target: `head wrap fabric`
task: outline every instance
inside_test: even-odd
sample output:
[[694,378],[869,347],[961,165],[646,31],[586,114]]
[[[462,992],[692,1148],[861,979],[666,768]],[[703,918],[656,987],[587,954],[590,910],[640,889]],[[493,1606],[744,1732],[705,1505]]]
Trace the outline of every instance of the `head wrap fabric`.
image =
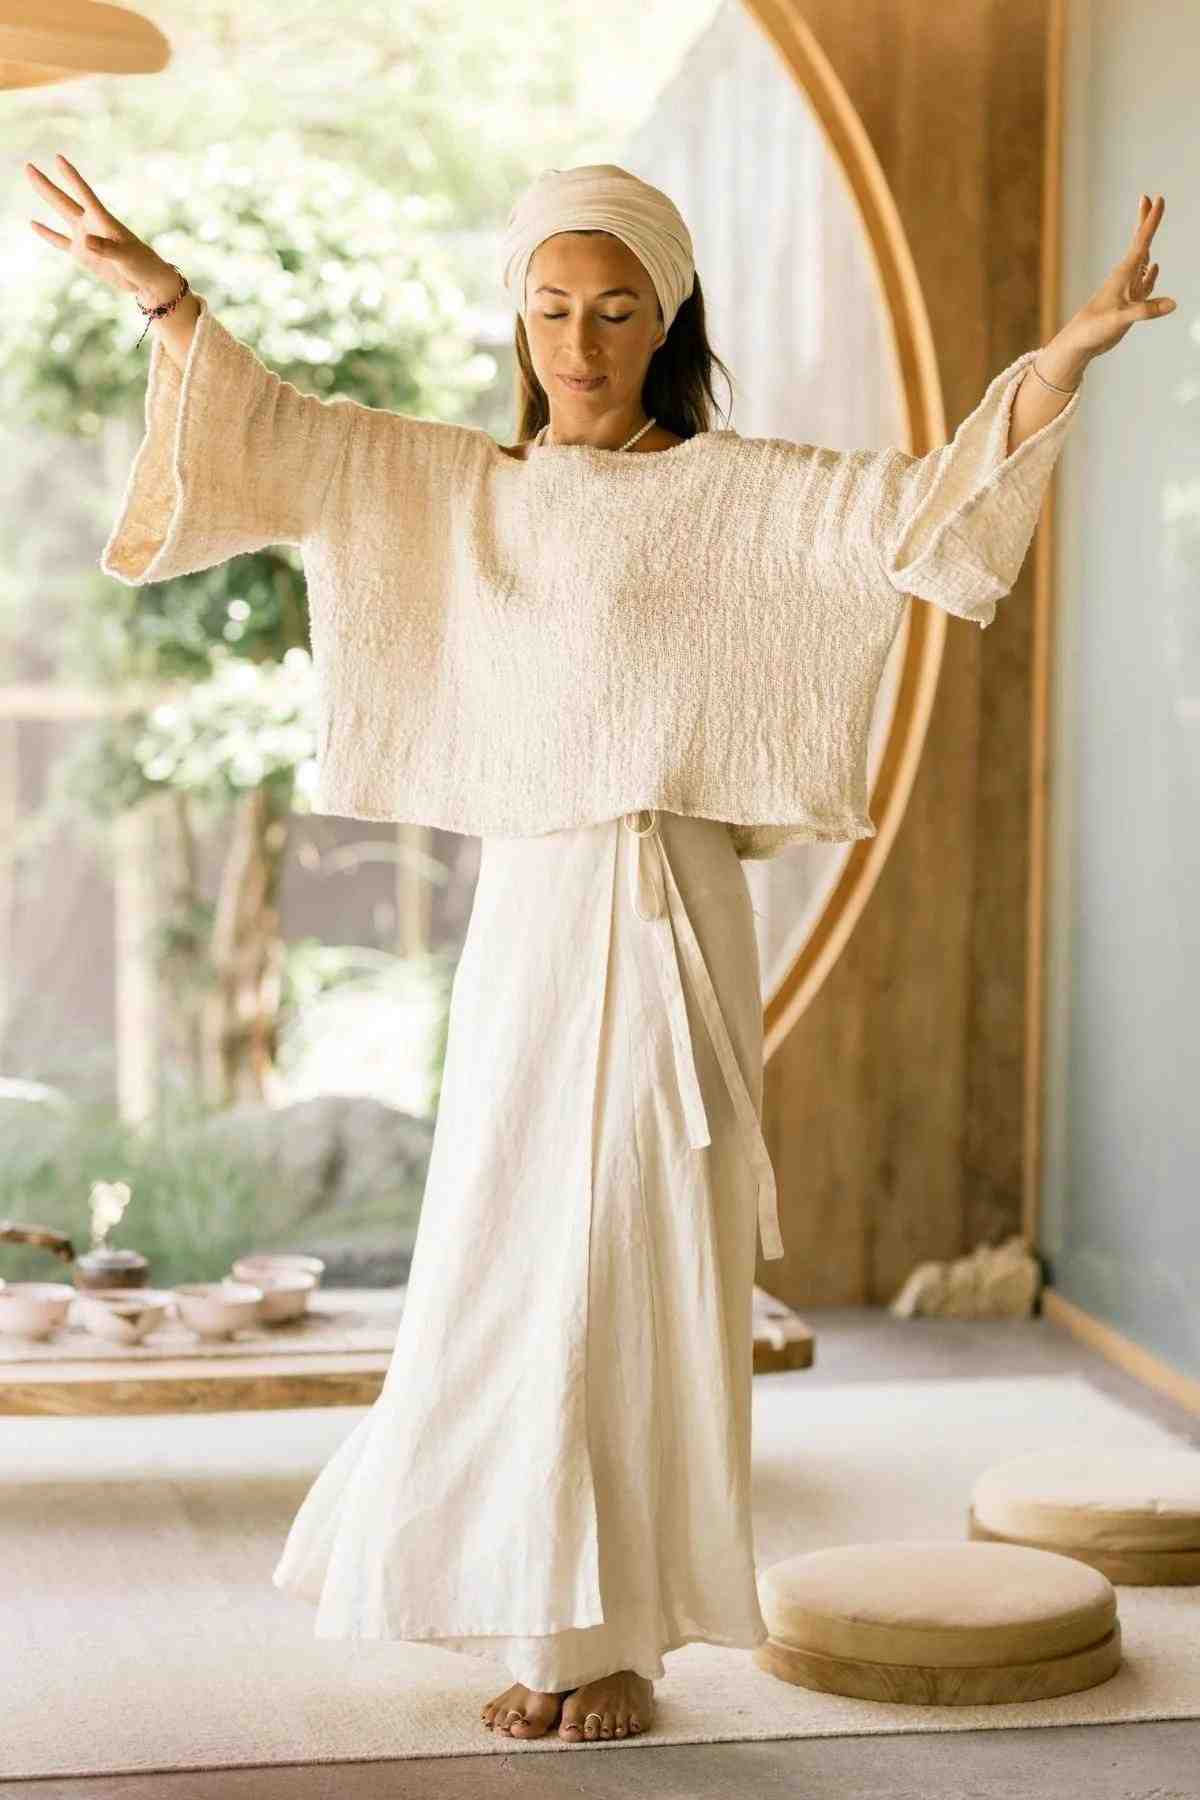
[[542,171],[514,204],[508,217],[501,247],[503,283],[522,318],[526,317],[526,275],[535,248],[549,236],[571,229],[599,229],[610,233],[626,244],[642,262],[654,286],[668,332],[681,303],[692,294],[694,286],[693,244],[688,228],[676,206],[665,193],[617,165],[602,163]]

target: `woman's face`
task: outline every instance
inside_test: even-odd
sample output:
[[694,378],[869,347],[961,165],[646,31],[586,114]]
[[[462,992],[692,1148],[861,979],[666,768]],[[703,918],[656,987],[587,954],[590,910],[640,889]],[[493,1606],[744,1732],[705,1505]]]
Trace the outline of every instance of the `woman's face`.
[[[587,234],[563,231],[539,243],[528,265],[526,284],[526,332],[533,367],[549,399],[552,430],[561,422],[561,435],[593,429],[607,419],[639,421],[644,417],[641,394],[651,356],[665,339],[656,292],[643,263],[621,240],[607,233]],[[572,385],[571,376],[593,378],[592,386]]]

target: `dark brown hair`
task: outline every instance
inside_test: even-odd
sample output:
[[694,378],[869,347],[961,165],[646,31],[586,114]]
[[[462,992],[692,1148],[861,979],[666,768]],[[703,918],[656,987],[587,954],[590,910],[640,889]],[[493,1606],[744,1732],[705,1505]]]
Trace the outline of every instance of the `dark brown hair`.
[[[712,428],[717,405],[712,383],[714,368],[719,369],[732,395],[733,381],[729,371],[711,347],[707,335],[702,287],[697,273],[692,294],[681,303],[666,338],[650,359],[642,391],[642,402],[648,416],[655,418],[658,424],[683,439]],[[527,441],[549,420],[549,401],[533,367],[524,320],[518,312],[515,321],[517,443]],[[661,303],[656,310],[661,321]]]

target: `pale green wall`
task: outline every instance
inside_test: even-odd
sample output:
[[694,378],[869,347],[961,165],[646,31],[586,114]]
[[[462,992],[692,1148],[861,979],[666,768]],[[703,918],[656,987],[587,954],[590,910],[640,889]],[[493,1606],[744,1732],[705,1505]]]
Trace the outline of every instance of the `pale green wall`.
[[1135,324],[1120,345],[1090,366],[1079,422],[1060,464],[1057,502],[1058,588],[1052,789],[1050,1021],[1043,1243],[1055,1284],[1065,1295],[1180,1371],[1200,1379],[1200,239],[1195,230],[1196,96],[1200,89],[1200,16],[1191,0],[1069,0],[1062,320],[1085,300],[1130,242],[1140,191],[1164,194],[1168,208],[1152,253],[1163,265],[1157,289],[1180,303],[1169,319]]

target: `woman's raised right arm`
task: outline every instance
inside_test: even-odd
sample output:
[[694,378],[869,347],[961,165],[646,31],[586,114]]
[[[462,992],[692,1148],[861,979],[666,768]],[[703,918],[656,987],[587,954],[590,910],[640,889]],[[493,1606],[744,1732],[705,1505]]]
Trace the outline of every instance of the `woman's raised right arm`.
[[[138,448],[117,520],[99,563],[103,571],[131,586],[187,575],[275,543],[301,544],[318,530],[332,475],[348,438],[354,409],[341,395],[327,398],[303,392],[271,370],[214,317],[204,296],[190,294],[152,323],[143,441]],[[179,293],[179,274],[108,211],[76,170],[61,158],[80,197],[75,200],[27,163],[30,178],[71,227],[69,238],[34,221],[37,231],[107,284],[137,296],[147,309]]]

